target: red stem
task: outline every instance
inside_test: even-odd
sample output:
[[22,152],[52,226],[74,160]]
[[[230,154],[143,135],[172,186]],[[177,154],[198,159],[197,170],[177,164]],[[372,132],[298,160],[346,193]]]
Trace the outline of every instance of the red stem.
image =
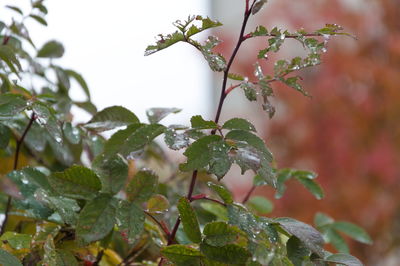
[[[249,18],[251,14],[251,9],[254,4],[257,0],[254,0],[251,6],[249,8],[249,1],[251,0],[246,0],[246,8],[242,25],[239,38],[235,48],[229,60],[226,68],[224,71],[223,81],[221,91],[220,98],[217,109],[216,116],[214,120],[215,123],[218,123],[221,113],[223,104],[226,96],[225,92],[228,78],[229,71],[232,64],[242,43],[245,39],[244,38],[244,32]],[[196,182],[197,176],[197,170],[195,170],[192,175],[191,181],[188,192],[187,197],[188,201],[192,201],[192,196]],[[175,236],[181,221],[179,216],[178,217],[168,240],[167,246],[173,243]],[[162,257],[158,265],[160,266],[163,265],[164,259]],[[216,131],[215,129],[210,133],[215,136]]]
[[245,197],[242,202],[242,204],[245,204],[249,199],[251,195],[254,191],[256,188],[257,187],[253,185],[249,191],[247,193]]

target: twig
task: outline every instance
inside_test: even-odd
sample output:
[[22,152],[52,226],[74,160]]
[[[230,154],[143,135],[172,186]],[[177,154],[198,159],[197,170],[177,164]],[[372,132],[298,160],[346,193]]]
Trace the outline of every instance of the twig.
[[[229,70],[233,62],[242,43],[245,39],[244,36],[244,32],[249,18],[251,14],[251,10],[256,1],[256,0],[253,1],[249,8],[249,0],[246,0],[246,9],[244,13],[244,17],[238,41],[224,71],[223,81],[221,91],[220,97],[214,122],[218,124],[219,119],[221,114],[222,108],[225,98],[227,94],[225,92],[228,79]],[[192,176],[187,197],[188,201],[192,201],[192,196],[196,182],[197,176],[197,170],[195,170],[192,175]],[[173,243],[175,236],[181,221],[180,217],[178,217],[168,240],[167,246]],[[161,259],[158,265],[162,266],[164,262],[164,258]],[[216,129],[210,132],[213,135],[215,135]]]
[[[239,49],[241,45],[245,39],[244,36],[244,32],[249,18],[251,14],[251,10],[256,1],[254,0],[251,6],[248,9],[248,1],[246,1],[246,9],[244,15],[244,17],[237,44],[236,45],[229,60],[225,70],[224,71],[223,81],[221,90],[220,99],[217,110],[215,119],[214,120],[215,123],[218,123],[221,114],[222,108],[226,95],[225,91],[226,91],[227,82],[228,78],[229,71],[231,67]],[[215,130],[211,133],[215,134]]]
[[97,254],[96,261],[91,265],[95,266],[99,266],[100,262],[101,261],[104,254],[104,250],[103,249]]
[[[19,157],[20,149],[25,138],[28,132],[36,118],[36,113],[32,112],[30,120],[21,137],[17,140],[14,161],[13,170],[17,170]],[[9,214],[11,207],[12,196],[8,196],[5,212],[4,213],[5,217],[0,230],[0,235],[3,235],[4,232],[8,221]]]
[[251,195],[254,191],[256,188],[257,187],[253,185],[249,191],[247,193],[245,197],[242,202],[244,204],[248,201]]
[[226,204],[224,202],[214,199],[207,197],[208,196],[204,194],[201,194],[193,196],[191,201],[202,200],[206,200],[211,201],[217,203],[226,207]]
[[165,234],[167,238],[168,239],[170,235],[170,234],[169,230],[165,224],[159,221],[150,213],[146,211],[143,212],[152,219],[162,230]]

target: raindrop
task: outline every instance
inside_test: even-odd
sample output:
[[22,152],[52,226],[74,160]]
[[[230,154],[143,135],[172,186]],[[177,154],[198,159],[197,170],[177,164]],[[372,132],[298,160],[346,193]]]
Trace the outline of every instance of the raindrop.
[[55,139],[57,143],[61,143],[62,142],[62,138],[60,136],[56,136]]
[[21,182],[24,184],[28,184],[29,182],[27,179],[23,178],[22,177]]
[[72,134],[75,135],[79,135],[79,130],[77,128],[73,128],[72,130]]

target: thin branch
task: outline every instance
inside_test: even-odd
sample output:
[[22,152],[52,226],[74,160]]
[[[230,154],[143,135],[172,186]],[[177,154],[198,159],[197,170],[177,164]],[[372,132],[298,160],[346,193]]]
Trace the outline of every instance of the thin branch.
[[249,191],[247,193],[242,202],[242,204],[245,204],[249,199],[251,195],[254,191],[256,188],[257,187],[253,185]]
[[99,266],[101,261],[104,254],[104,250],[102,249],[98,254],[96,258],[96,261],[91,265],[95,266]]
[[167,238],[168,239],[170,235],[169,229],[167,228],[165,224],[159,221],[150,213],[146,211],[143,212],[152,219],[162,230],[165,234]]
[[[249,8],[249,1],[251,0],[246,0],[246,9],[244,13],[244,17],[238,41],[234,49],[224,72],[223,80],[220,97],[214,122],[218,124],[219,119],[221,114],[222,108],[226,95],[225,91],[228,79],[228,76],[230,68],[244,39],[244,32],[249,18],[251,14],[251,10],[256,1],[254,0]],[[192,175],[192,176],[187,197],[188,201],[192,201],[192,197],[197,177],[197,170],[195,170]],[[167,246],[173,243],[175,236],[181,221],[180,217],[178,217],[168,240]],[[164,258],[161,259],[158,265],[162,266],[164,262]],[[215,135],[216,129],[210,132],[213,135]]]
[[210,198],[203,194],[199,194],[201,195],[197,195],[193,196],[191,201],[202,200],[206,200],[214,202],[226,207],[226,204],[224,202],[214,199]]
[[[36,118],[36,113],[32,112],[30,120],[21,137],[17,140],[16,144],[16,148],[14,160],[13,170],[17,170],[18,166],[18,164],[20,149],[27,134],[32,125]],[[4,213],[5,217],[0,230],[0,235],[3,235],[4,232],[8,221],[9,215],[9,213],[11,209],[11,205],[12,197],[8,196],[5,212]]]
[[236,88],[240,86],[242,84],[238,83],[240,84],[233,85],[228,88],[225,92],[225,95],[227,95]]
[[[225,70],[224,71],[223,81],[220,95],[220,99],[219,101],[215,119],[214,120],[215,123],[218,123],[221,114],[222,108],[226,95],[225,91],[226,91],[227,82],[228,78],[229,71],[241,45],[245,39],[244,36],[244,32],[249,18],[251,14],[251,10],[256,0],[254,0],[250,8],[246,9],[244,15],[244,17],[242,25],[237,43],[235,47],[229,60]],[[215,130],[211,133],[215,134]]]

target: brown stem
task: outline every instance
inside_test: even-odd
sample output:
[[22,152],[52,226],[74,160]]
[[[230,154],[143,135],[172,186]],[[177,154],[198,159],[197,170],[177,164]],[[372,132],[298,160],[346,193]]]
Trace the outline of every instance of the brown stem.
[[[36,113],[32,112],[30,120],[21,137],[17,140],[16,144],[16,148],[14,160],[13,170],[17,170],[18,164],[19,155],[21,146],[22,146],[23,141],[36,118]],[[1,226],[0,233],[2,236],[4,232],[8,221],[9,214],[11,207],[11,203],[12,199],[11,196],[8,196],[5,212],[4,214],[5,216],[4,220]]]
[[96,258],[96,260],[92,265],[94,266],[98,266],[100,263],[104,254],[104,250],[102,249],[98,254]]
[[[224,71],[223,81],[220,95],[220,99],[219,101],[215,119],[214,120],[215,123],[218,123],[221,113],[223,104],[227,94],[225,92],[227,84],[228,77],[229,71],[231,67],[239,49],[241,45],[245,39],[244,36],[244,32],[249,18],[251,14],[251,10],[256,0],[254,0],[252,4],[249,8],[246,0],[246,4],[247,4],[242,25],[237,43],[235,47],[229,60],[225,70]],[[211,132],[215,135],[215,130]]]
[[193,196],[191,201],[202,200],[206,200],[211,201],[217,203],[226,207],[226,204],[223,202],[215,199],[209,198],[205,195],[203,194],[199,194],[201,195],[197,195]]
[[165,224],[159,221],[150,213],[146,211],[143,212],[148,216],[162,229],[165,234],[167,238],[168,239],[170,235],[169,229],[167,228]]
[[245,197],[242,202],[244,204],[248,201],[251,195],[254,191],[256,188],[257,187],[253,185],[249,191],[247,193]]
[[[246,9],[244,13],[244,17],[238,41],[224,71],[224,73],[222,85],[220,97],[214,122],[218,124],[219,119],[221,114],[222,108],[225,98],[227,94],[225,92],[230,68],[244,39],[244,32],[249,18],[251,14],[251,9],[257,0],[254,0],[251,6],[249,8],[249,1],[251,0],[246,0]],[[197,170],[195,170],[192,175],[191,182],[188,190],[187,198],[190,202],[192,200],[192,196],[196,182],[197,176]],[[167,246],[173,243],[175,236],[181,221],[179,216],[178,217],[168,240]],[[162,266],[164,261],[162,257],[158,265]],[[215,135],[216,129],[210,132],[213,135]]]

